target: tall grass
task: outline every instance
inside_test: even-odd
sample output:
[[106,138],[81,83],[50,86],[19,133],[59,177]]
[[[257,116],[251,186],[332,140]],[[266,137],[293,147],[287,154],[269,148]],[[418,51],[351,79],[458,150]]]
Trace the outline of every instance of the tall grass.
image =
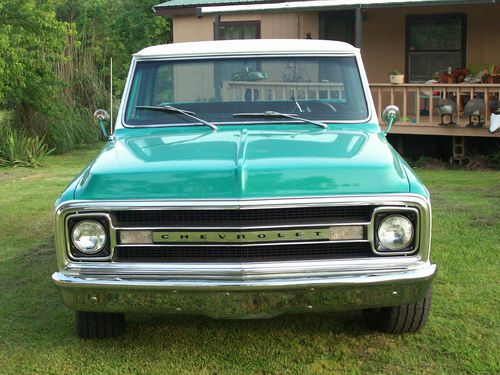
[[59,153],[69,151],[79,146],[98,142],[100,135],[100,131],[95,120],[92,115],[95,109],[107,106],[109,92],[105,85],[105,80],[98,65],[94,46],[90,43],[81,43],[75,40],[74,28],[69,25],[65,53],[66,59],[55,64],[54,68],[64,85],[60,95],[58,110],[46,125],[47,131],[46,141],[49,146],[54,148]]

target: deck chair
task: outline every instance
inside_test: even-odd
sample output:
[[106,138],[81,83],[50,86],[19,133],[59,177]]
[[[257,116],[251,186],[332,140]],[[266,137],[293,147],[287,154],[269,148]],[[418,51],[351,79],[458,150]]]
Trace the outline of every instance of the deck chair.
[[[423,89],[421,92],[420,98],[425,100],[424,101],[424,108],[420,110],[420,115],[423,116],[428,116],[429,114],[429,110],[432,110],[432,108],[427,108],[431,95],[433,99],[440,99],[441,95],[439,91],[433,91],[433,90],[429,88],[430,89]],[[429,80],[425,82],[426,86],[428,84],[435,84],[440,83],[436,80]]]

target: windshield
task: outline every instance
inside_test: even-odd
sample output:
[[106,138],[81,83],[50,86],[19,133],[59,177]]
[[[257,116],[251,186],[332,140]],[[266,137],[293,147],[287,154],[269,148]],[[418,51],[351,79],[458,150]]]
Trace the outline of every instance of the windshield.
[[[293,115],[305,119],[327,122],[365,120],[368,116],[368,110],[355,57],[287,57],[222,58],[164,61],[145,61],[137,63],[130,90],[125,113],[125,124],[136,126],[182,124],[197,123],[194,119],[172,110],[144,110],[144,106],[164,107],[168,106],[195,114],[197,118],[216,124],[249,122],[253,123],[264,122],[269,123],[295,121],[289,117],[277,116],[265,116],[271,112]],[[253,114],[247,117],[241,114]]]

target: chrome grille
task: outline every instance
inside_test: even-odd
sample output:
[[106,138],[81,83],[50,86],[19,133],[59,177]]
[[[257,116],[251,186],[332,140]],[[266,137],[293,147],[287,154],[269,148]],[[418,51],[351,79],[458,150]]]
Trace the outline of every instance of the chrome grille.
[[116,225],[120,227],[135,227],[152,226],[157,227],[169,225],[182,226],[244,226],[267,225],[287,223],[308,223],[355,222],[369,222],[373,210],[373,206],[331,206],[329,207],[313,207],[250,209],[226,209],[204,210],[140,210],[118,211],[114,213]]
[[307,228],[328,228],[332,225],[339,225],[350,223],[363,226],[364,230],[363,239],[352,241],[336,241],[325,239],[318,241],[297,240],[276,242],[254,242],[249,245],[234,243],[219,244],[215,243],[176,243],[164,244],[160,242],[150,245],[115,244],[113,260],[119,262],[200,262],[297,260],[310,259],[334,259],[375,256],[367,238],[367,227],[375,207],[370,205],[358,206],[321,206],[235,209],[188,209],[138,210],[118,210],[111,213],[114,226],[120,230],[138,228],[151,230],[155,232],[169,229],[188,234],[192,231],[199,232],[215,231],[226,234],[232,231],[244,232],[244,228],[265,228],[265,230],[280,230]]
[[374,256],[369,243],[365,242],[351,243],[332,243],[310,244],[263,246],[244,247],[240,246],[193,246],[171,247],[160,246],[156,247],[150,246],[136,246],[124,247],[118,246],[115,250],[115,261],[142,262],[176,262],[245,261],[297,260],[310,259],[334,259],[367,257]]

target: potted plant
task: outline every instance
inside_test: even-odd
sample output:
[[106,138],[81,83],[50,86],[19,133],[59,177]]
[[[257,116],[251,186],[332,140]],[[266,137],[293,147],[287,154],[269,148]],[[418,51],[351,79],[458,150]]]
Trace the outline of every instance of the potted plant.
[[396,69],[397,70],[394,70],[389,73],[390,83],[395,84],[400,84],[404,83],[404,74],[403,74]]

